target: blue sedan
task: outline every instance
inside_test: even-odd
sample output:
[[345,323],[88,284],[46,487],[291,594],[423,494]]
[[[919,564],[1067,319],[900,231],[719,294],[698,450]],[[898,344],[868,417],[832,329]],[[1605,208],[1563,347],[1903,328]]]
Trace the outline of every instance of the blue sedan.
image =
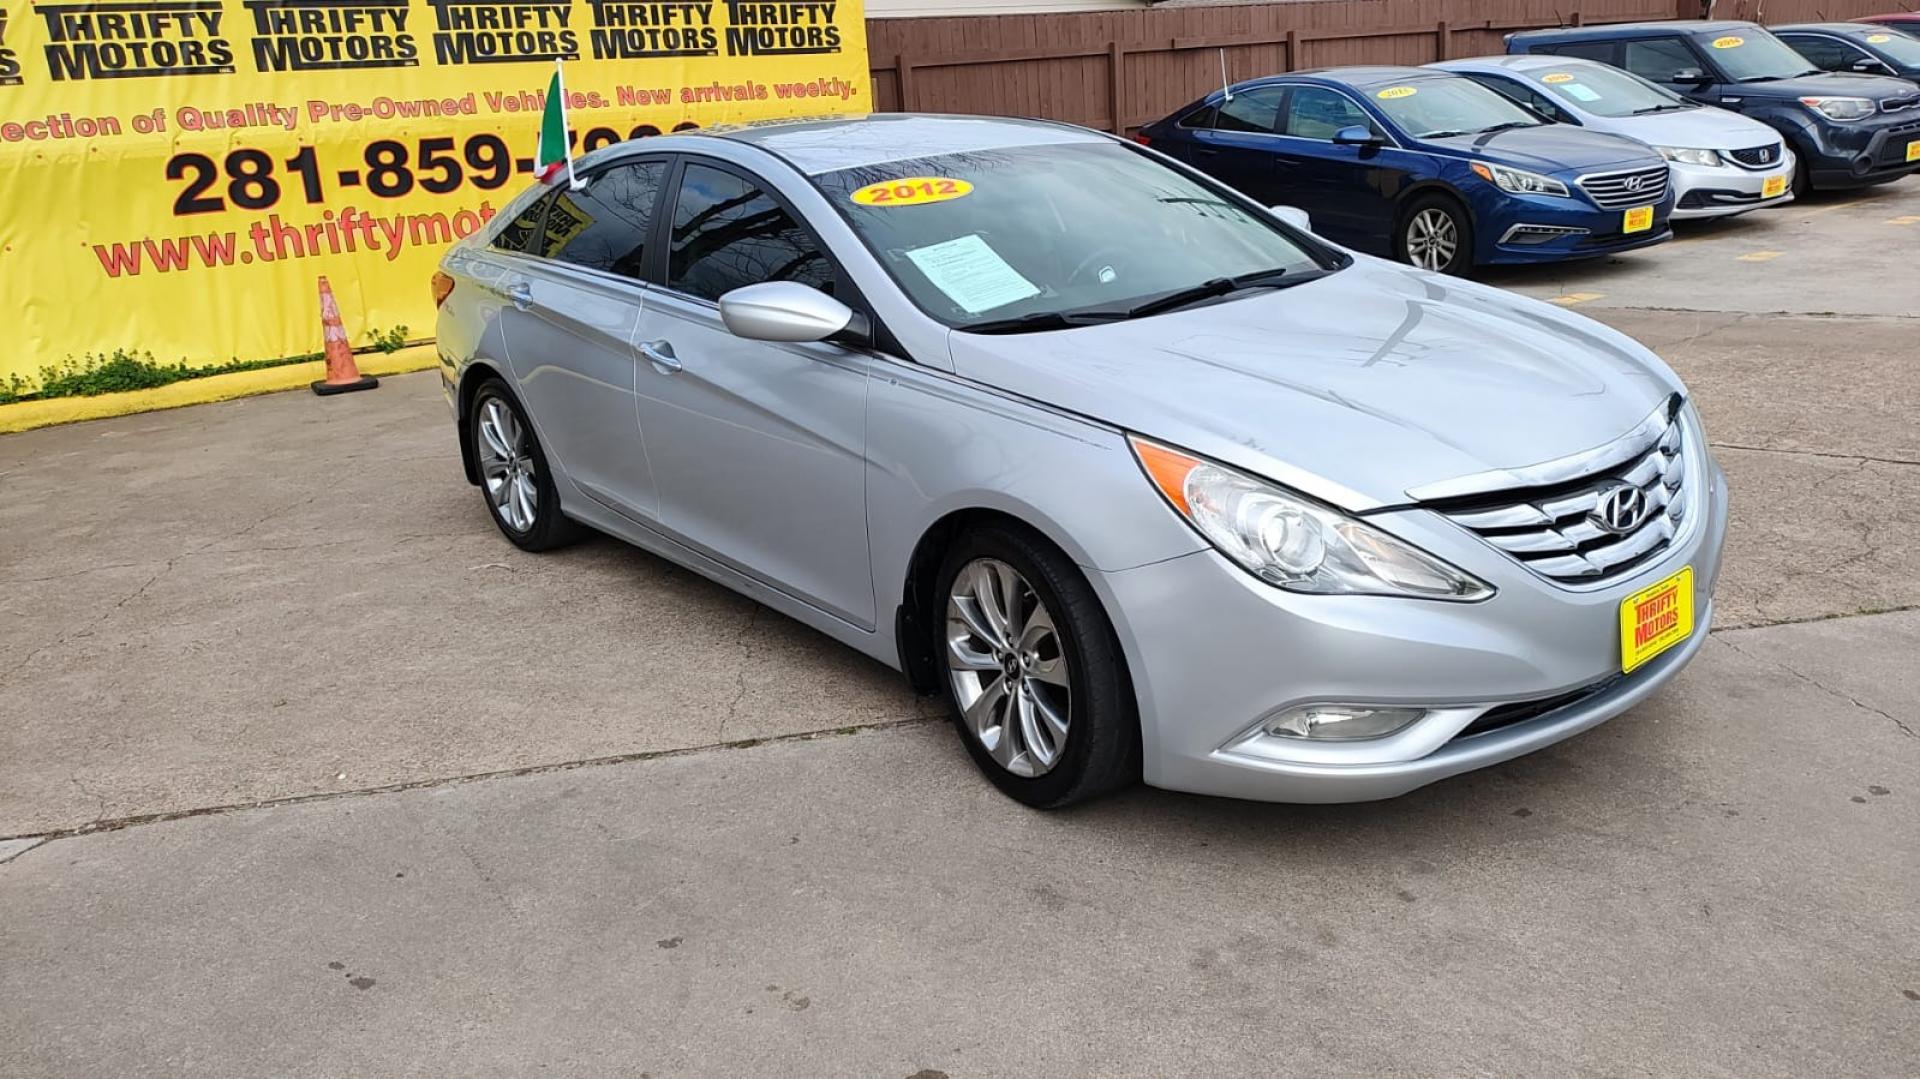
[[1308,212],[1318,233],[1347,247],[1393,257],[1429,270],[1461,274],[1477,264],[1545,262],[1605,255],[1658,244],[1672,236],[1667,221],[1673,205],[1667,163],[1651,147],[1623,137],[1553,123],[1469,79],[1431,69],[1352,66],[1247,81],[1214,93],[1143,129],[1137,140],[1196,167],[1268,205],[1292,205]]

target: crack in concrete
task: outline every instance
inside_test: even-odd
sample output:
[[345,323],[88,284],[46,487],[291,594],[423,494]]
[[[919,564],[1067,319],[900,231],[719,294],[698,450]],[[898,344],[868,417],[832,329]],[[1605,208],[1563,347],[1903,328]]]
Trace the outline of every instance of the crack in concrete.
[[1723,635],[1720,642],[1747,658],[1776,667],[1791,674],[1810,685],[1833,697],[1847,702],[1855,707],[1886,719],[1908,738],[1920,740],[1920,732],[1899,718],[1877,707],[1862,701],[1848,693],[1828,685],[1782,660],[1758,655],[1741,647],[1729,637]]
[[825,738],[922,726],[936,718],[915,713],[906,717],[804,732],[662,750],[645,751],[394,783],[347,791],[324,791],[244,802],[133,815],[42,832],[0,835],[0,842],[15,839],[56,840],[190,818],[219,815],[241,811],[459,786],[471,783],[681,757],[723,750],[748,750],[771,745],[821,740]]
[[1746,445],[1713,441],[1709,444],[1716,450],[1726,449],[1735,451],[1791,455],[1861,462],[1862,468],[1867,463],[1874,463],[1901,466],[1920,466],[1920,460],[1806,450]]
[[756,625],[762,606],[756,603],[749,609],[746,619],[736,634],[734,643],[742,652],[737,678],[737,688],[734,697],[730,700],[722,717],[715,740],[724,744],[726,728],[729,722],[737,717],[739,706],[748,692],[747,673],[753,654],[753,646],[749,636]]

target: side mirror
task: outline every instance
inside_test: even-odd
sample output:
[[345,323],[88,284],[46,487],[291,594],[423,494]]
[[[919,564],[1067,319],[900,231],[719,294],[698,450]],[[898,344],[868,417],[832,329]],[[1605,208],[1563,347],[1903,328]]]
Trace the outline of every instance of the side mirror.
[[837,337],[850,340],[863,340],[868,334],[867,319],[839,301],[811,287],[796,282],[778,281],[744,286],[725,293],[719,300],[720,317],[730,333],[745,339],[792,343],[821,341]]
[[1700,87],[1711,84],[1712,78],[1699,68],[1683,68],[1673,73],[1670,81],[1676,84]]
[[1893,75],[1893,70],[1880,61],[1869,58],[1863,58],[1850,65],[1850,70],[1856,73]]
[[1353,125],[1336,130],[1331,141],[1337,145],[1366,146],[1380,145],[1384,141],[1366,126],[1360,125]]
[[1280,220],[1301,230],[1311,234],[1313,230],[1310,216],[1307,211],[1294,206],[1286,205],[1275,205],[1269,208]]

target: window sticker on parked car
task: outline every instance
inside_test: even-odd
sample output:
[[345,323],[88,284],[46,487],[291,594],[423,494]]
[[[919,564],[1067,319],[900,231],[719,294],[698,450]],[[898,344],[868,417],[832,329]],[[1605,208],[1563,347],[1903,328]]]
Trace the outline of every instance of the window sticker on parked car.
[[950,178],[917,176],[870,184],[853,191],[849,196],[853,202],[861,205],[891,207],[942,202],[964,197],[973,191],[973,185],[968,181]]
[[1395,86],[1379,91],[1376,96],[1382,100],[1394,100],[1413,96],[1418,92],[1416,87],[1409,86]]
[[1711,44],[1713,48],[1722,50],[1742,47],[1745,43],[1744,38],[1737,36],[1726,36],[1715,39]]
[[1557,85],[1572,82],[1574,78],[1573,74],[1562,72],[1556,72],[1545,75],[1542,81],[1547,84],[1552,85]]
[[1574,83],[1563,87],[1562,92],[1566,95],[1583,102],[1593,102],[1600,99],[1601,95],[1585,85]]
[[906,255],[931,283],[969,314],[976,314],[1038,295],[1041,290],[1017,271],[977,233],[907,251]]
[[1889,34],[1875,33],[1866,36],[1865,40],[1869,43],[1878,44],[1883,44],[1891,41],[1893,37]]

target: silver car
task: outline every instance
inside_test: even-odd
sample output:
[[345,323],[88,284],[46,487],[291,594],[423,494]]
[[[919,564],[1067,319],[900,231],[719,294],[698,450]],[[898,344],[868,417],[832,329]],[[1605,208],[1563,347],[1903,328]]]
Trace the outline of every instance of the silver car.
[[1555,121],[1630,137],[1653,147],[1669,160],[1676,202],[1672,220],[1731,216],[1792,201],[1796,159],[1778,131],[1758,121],[1727,110],[1700,105],[1622,69],[1594,61],[1544,54],[1490,56],[1443,62],[1431,66],[1472,78]]
[[1383,798],[1557,742],[1634,706],[1679,672],[1705,639],[1725,524],[1725,488],[1683,384],[1654,354],[1599,323],[1494,289],[1348,253],[1153,150],[1082,128],[1019,120],[893,115],[754,126],[625,142],[580,160],[581,186],[533,189],[449,253],[434,283],[443,374],[470,479],[506,538],[528,551],[550,549],[590,526],[685,565],[903,671],[917,689],[945,694],[968,751],[998,787],[1032,806],[1061,806],[1131,782],[1261,800],[1333,802]]

